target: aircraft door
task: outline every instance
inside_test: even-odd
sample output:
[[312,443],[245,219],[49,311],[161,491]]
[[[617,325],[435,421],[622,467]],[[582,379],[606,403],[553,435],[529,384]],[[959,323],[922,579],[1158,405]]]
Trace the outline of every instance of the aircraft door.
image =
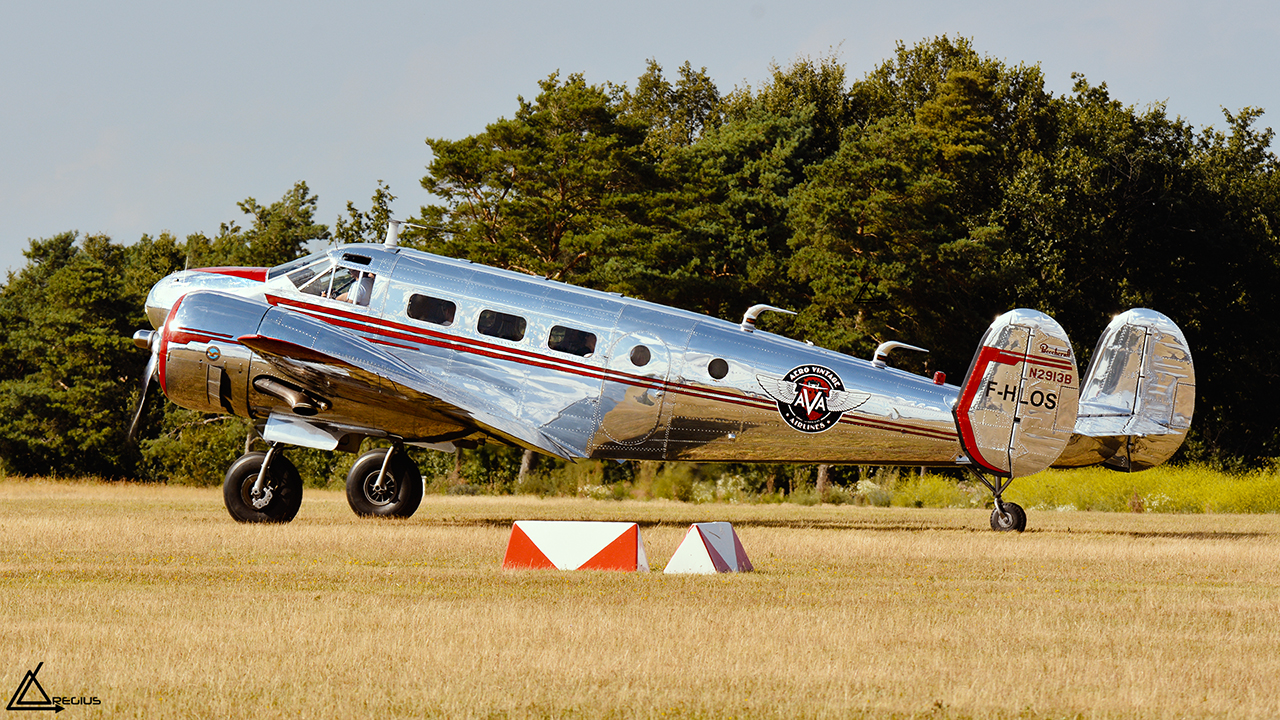
[[607,359],[606,376],[602,385],[599,407],[601,431],[611,440],[619,444],[634,445],[642,443],[653,434],[659,423],[666,393],[665,385],[670,369],[670,354],[666,345],[651,333],[633,333],[621,337],[613,344]]

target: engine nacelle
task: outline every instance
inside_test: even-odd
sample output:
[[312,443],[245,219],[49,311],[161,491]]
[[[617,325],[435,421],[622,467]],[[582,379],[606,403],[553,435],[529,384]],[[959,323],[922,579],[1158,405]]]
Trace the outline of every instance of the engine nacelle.
[[196,292],[183,297],[174,304],[162,328],[159,352],[159,379],[165,395],[179,406],[199,412],[237,415],[249,418],[254,402],[250,381],[253,352],[236,342],[236,338],[254,333],[267,309],[262,303],[222,293]]

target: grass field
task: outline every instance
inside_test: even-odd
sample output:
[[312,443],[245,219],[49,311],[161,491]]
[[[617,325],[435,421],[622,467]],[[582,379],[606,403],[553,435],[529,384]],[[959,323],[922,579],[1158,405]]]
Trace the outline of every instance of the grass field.
[[[923,718],[1198,717],[1265,718],[1280,715],[1280,515],[1030,512],[1028,533],[989,532],[987,510],[728,504],[434,496],[408,521],[371,521],[354,518],[339,493],[309,490],[298,518],[287,526],[244,526],[230,520],[215,489],[6,480],[0,483],[0,627],[4,648],[0,692],[9,696],[41,661],[38,682],[51,695],[100,702],[69,707],[67,717],[919,717]],[[640,521],[650,562],[660,571],[692,521],[732,520],[758,573],[707,577],[498,569],[514,519],[606,519]]]

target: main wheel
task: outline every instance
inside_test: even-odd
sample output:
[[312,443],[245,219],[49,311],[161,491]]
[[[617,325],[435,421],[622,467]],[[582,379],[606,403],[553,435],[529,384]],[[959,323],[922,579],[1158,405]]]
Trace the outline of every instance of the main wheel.
[[414,462],[402,451],[395,453],[390,462],[382,485],[378,487],[378,479],[388,448],[374,449],[361,456],[352,467],[347,477],[346,486],[347,499],[352,510],[359,516],[410,517],[416,511],[422,499],[424,488],[419,470]]
[[991,529],[998,531],[1009,531],[1024,532],[1026,525],[1026,514],[1022,507],[1014,503],[1002,503],[1005,513],[1001,514],[999,509],[993,510],[990,520]]
[[252,492],[267,453],[251,452],[242,456],[233,463],[227,472],[223,488],[225,505],[233,518],[239,522],[268,523],[287,523],[294,518],[300,507],[303,489],[302,480],[295,466],[286,458],[278,453],[273,456],[262,493],[256,497]]

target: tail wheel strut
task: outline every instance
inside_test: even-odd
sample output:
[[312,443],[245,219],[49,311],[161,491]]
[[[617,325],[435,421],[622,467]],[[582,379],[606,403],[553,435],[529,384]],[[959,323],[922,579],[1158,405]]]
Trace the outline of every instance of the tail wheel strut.
[[1002,495],[1012,482],[1012,477],[995,477],[989,478],[975,467],[969,467],[974,475],[992,492],[994,500],[994,507],[990,520],[991,529],[1002,532],[1014,531],[1023,532],[1026,527],[1026,514],[1024,509],[1016,503],[1002,501]]

